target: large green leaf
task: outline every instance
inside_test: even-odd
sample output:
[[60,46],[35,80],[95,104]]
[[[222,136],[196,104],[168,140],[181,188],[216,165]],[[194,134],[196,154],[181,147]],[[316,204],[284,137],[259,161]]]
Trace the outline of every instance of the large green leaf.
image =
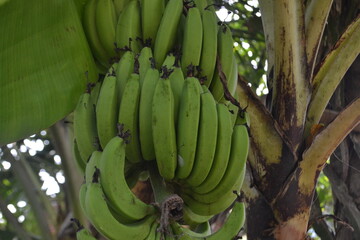
[[74,108],[81,92],[85,89],[86,83],[95,81],[97,76],[93,59],[85,37],[76,7],[73,1],[67,0],[50,1],[46,0],[0,0],[0,109],[0,145],[14,141],[32,134],[51,125],[71,112]]

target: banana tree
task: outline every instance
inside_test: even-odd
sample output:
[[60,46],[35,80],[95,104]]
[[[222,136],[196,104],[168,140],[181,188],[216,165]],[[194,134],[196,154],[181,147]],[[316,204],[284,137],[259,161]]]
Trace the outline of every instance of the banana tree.
[[267,104],[271,108],[267,109],[249,89],[244,81],[239,80],[238,89],[242,106],[248,105],[247,110],[250,116],[251,153],[249,155],[249,168],[247,181],[243,187],[243,192],[248,204],[247,233],[249,239],[305,239],[307,230],[314,191],[318,177],[330,155],[352,129],[360,122],[360,99],[356,99],[340,113],[332,122],[325,126],[321,124],[320,119],[331,97],[342,78],[360,51],[359,43],[360,35],[360,17],[356,18],[343,34],[331,51],[319,64],[315,64],[320,44],[330,8],[333,1],[307,1],[306,6],[300,1],[280,1],[259,1],[266,40],[269,69],[269,87],[272,92],[272,97]]
[[[305,239],[315,186],[318,177],[330,155],[345,137],[360,122],[360,99],[356,100],[344,109],[330,124],[323,126],[319,122],[327,103],[347,70],[360,51],[360,17],[356,18],[343,34],[333,49],[320,64],[315,64],[322,35],[332,0],[320,1],[306,1],[306,6],[300,1],[273,0],[275,1],[260,1],[264,31],[266,38],[269,71],[268,75],[272,97],[269,103],[271,107],[267,109],[240,77],[238,83],[239,101],[242,107],[246,108],[251,120],[249,130],[251,138],[251,149],[249,159],[249,169],[243,191],[247,204],[247,233],[249,239]],[[0,39],[0,145],[15,141],[50,126],[71,112],[87,83],[96,81],[98,71],[85,37],[81,23],[83,0],[50,2],[43,0],[35,1],[5,0],[0,2],[0,29],[3,34]]]

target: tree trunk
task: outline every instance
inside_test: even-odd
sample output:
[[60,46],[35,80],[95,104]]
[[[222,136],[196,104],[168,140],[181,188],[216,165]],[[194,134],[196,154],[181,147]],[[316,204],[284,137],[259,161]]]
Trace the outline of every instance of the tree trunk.
[[[240,104],[247,108],[251,121],[249,129],[251,142],[251,147],[248,160],[248,171],[242,191],[247,203],[247,239],[283,239],[302,240],[307,238],[307,233],[316,182],[329,157],[346,136],[360,122],[360,99],[344,103],[338,111],[342,110],[332,122],[325,125],[321,124],[320,119],[333,93],[360,50],[358,47],[349,47],[348,51],[355,55],[344,54],[351,41],[346,37],[347,33],[353,36],[349,27],[340,39],[328,37],[328,39],[336,39],[330,49],[320,48],[320,42],[330,8],[333,1],[308,1],[306,6],[293,2],[278,0],[270,2],[259,0],[263,19],[273,19],[273,22],[263,20],[264,30],[267,42],[267,52],[273,62],[269,64],[268,78],[273,80],[270,87],[272,98],[270,104],[264,104],[272,109],[267,109],[248,88],[244,82],[239,81]],[[339,63],[334,63],[341,58],[344,60],[339,70],[335,66],[340,67]],[[339,7],[339,2],[335,1],[333,8]],[[326,232],[329,239],[333,237],[331,232]],[[354,33],[359,31],[358,27],[354,27]],[[323,60],[324,52],[329,53]],[[345,29],[340,29],[338,33],[343,33]]]

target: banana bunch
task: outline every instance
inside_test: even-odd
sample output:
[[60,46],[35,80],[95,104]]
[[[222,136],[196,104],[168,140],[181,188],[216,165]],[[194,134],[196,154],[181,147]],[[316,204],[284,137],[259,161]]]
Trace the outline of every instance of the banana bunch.
[[[94,227],[107,239],[232,239],[244,224],[244,204],[237,201],[236,192],[240,191],[245,175],[245,167],[249,145],[247,121],[243,116],[244,111],[236,106],[238,66],[233,51],[233,42],[230,29],[223,23],[219,24],[214,8],[205,0],[187,1],[177,0],[87,0],[84,10],[83,21],[84,29],[98,66],[104,74],[95,85],[89,85],[81,96],[74,112],[74,153],[76,161],[84,173],[85,181],[79,193],[83,211]],[[153,186],[157,183],[151,181],[153,189],[164,188],[182,199],[182,222],[191,228],[184,227],[173,221],[167,221],[160,202],[146,203],[139,199],[131,190],[138,180],[155,168],[158,177],[164,180],[165,186]],[[223,228],[212,234],[208,219],[230,207],[235,201],[234,207]],[[87,230],[79,231],[78,239],[93,239]]]

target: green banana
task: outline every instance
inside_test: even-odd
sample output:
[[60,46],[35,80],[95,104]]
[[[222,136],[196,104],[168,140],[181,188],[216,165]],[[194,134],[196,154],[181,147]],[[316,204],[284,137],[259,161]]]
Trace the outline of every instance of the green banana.
[[213,217],[213,215],[205,216],[200,215],[196,214],[186,205],[184,205],[183,208],[183,219],[185,223],[191,227],[196,226],[197,226],[202,223],[207,222]]
[[87,184],[85,183],[84,183],[80,186],[79,193],[79,199],[80,207],[82,211],[85,215],[86,217],[85,202],[85,197],[87,188]]
[[228,163],[230,152],[232,134],[233,130],[233,126],[231,120],[231,116],[229,112],[227,107],[223,104],[217,104],[218,122],[217,147],[216,147],[214,159],[209,173],[205,180],[198,186],[191,188],[194,192],[202,194],[209,192],[214,189],[216,185],[220,182],[226,170]]
[[[231,112],[231,121],[233,124],[234,127],[235,125],[237,117],[238,119],[239,108],[235,105],[228,101],[227,104],[224,104],[228,107],[230,114]],[[237,95],[239,94],[235,93],[236,96],[239,96]],[[236,98],[234,99],[238,99],[240,98]]]
[[195,5],[200,11],[202,15],[203,13],[204,12],[206,7],[209,5],[206,0],[194,0]]
[[138,131],[139,117],[139,108],[140,90],[139,73],[131,73],[130,77],[125,86],[120,105],[118,121],[120,124],[124,124],[124,128],[130,131],[130,138],[129,143],[126,148],[126,157],[129,162],[134,163],[141,161],[142,159],[140,147]]
[[230,78],[228,80],[228,89],[231,95],[234,96],[236,91],[238,79],[238,64],[235,55],[233,55],[233,59],[232,62],[233,66],[231,71]]
[[[227,83],[230,81],[230,77],[233,66],[234,66],[233,61],[234,60],[233,55],[233,43],[232,34],[230,28],[226,25],[222,25],[218,32],[218,47],[217,51],[218,51],[219,60],[221,65],[221,69],[225,76]],[[223,85],[220,79],[219,73],[217,68],[210,86],[210,89],[216,101],[218,101],[222,98],[224,94],[224,90]]]
[[156,221],[154,221],[154,223],[152,225],[148,235],[145,239],[146,240],[155,240],[156,238],[156,236],[158,232],[157,233],[157,229],[159,225],[160,224]]
[[88,91],[82,94],[74,111],[74,136],[76,140],[78,148],[81,158],[86,162],[90,156],[92,152],[98,149],[96,121],[95,114],[95,109],[93,103],[92,105],[91,96],[88,89]]
[[[183,14],[182,13],[177,27],[175,40],[174,44],[174,48],[173,51],[180,52],[181,46],[183,42],[183,39],[185,27],[186,18],[187,17]],[[185,1],[184,3],[186,3]]]
[[214,13],[216,10],[215,6],[214,8],[215,2],[214,0],[207,0],[206,3],[207,1],[207,5],[206,9],[209,10],[213,11]]
[[[210,224],[207,222],[201,225],[205,225],[202,230],[204,230],[199,232],[191,230],[191,229],[183,227],[179,224],[177,223],[173,223],[171,226],[173,231],[177,237],[176,239],[183,240],[193,240],[197,239],[202,240],[206,240],[207,238],[207,236],[211,234],[211,231]],[[209,227],[210,229],[210,234],[209,231]]]
[[118,19],[121,13],[127,4],[128,4],[129,0],[113,0],[116,14],[117,18]]
[[[227,79],[227,87],[230,95],[235,98],[238,99],[237,95],[236,97],[236,92],[238,77],[238,66],[237,61],[235,55],[233,55],[233,59],[232,62],[233,66],[231,69],[231,73],[229,79]],[[222,94],[224,95],[220,98],[219,102],[223,103],[228,104],[229,100],[225,98],[225,94]]]
[[85,206],[86,214],[88,218],[94,227],[103,235],[107,238],[112,240],[133,239],[144,239],[148,234],[150,230],[151,226],[155,219],[155,216],[150,216],[140,221],[135,222],[131,224],[124,224],[120,222],[115,218],[110,210],[106,200],[102,189],[100,183],[92,182],[87,185],[86,193],[85,198]]
[[182,71],[179,65],[178,57],[177,55],[176,57],[174,53],[169,53],[166,57],[162,65],[162,70],[164,67],[169,71],[173,71],[171,72],[169,77],[171,85],[172,90],[174,95],[174,103],[175,125],[177,125],[178,115],[179,105],[182,93],[183,86],[185,79],[184,81],[184,76]]
[[128,186],[124,173],[125,159],[126,140],[118,136],[113,137],[104,149],[100,162],[100,183],[110,206],[116,213],[126,219],[134,221],[139,220],[155,212],[155,208],[151,205],[146,204],[136,197]]
[[172,225],[173,231],[180,237],[176,239],[183,240],[205,239],[208,240],[222,240],[235,239],[235,238],[241,229],[244,224],[245,220],[245,207],[244,203],[236,201],[224,224],[217,232],[207,235],[203,233],[199,233],[192,231],[189,229],[185,228],[180,225],[176,223]]
[[141,25],[140,6],[138,0],[131,0],[125,7],[120,16],[117,23],[116,30],[116,36],[115,36],[117,47],[121,49],[125,49],[130,48],[134,53],[138,53],[140,50],[140,44],[137,38],[141,38]]
[[[102,84],[101,80],[100,82],[99,80],[92,89],[90,95],[91,95],[90,97],[91,103],[94,107],[94,112],[95,110],[95,106],[97,103],[98,98]],[[115,63],[111,66],[116,67],[117,65],[117,63]]]
[[249,113],[245,110],[241,110],[241,111],[239,110],[237,119],[236,120],[236,124],[243,124],[247,126],[248,127],[250,127],[250,120]]
[[172,48],[176,38],[175,39],[177,28],[179,23],[183,8],[183,0],[169,0],[164,11],[157,33],[154,45],[154,57],[158,68],[160,67],[168,53]]
[[151,42],[151,46],[153,47],[155,42],[156,36],[162,17],[164,10],[166,5],[164,0],[141,0],[141,14],[142,20],[141,18],[142,26],[142,35],[143,41],[148,41],[150,38]]
[[86,165],[85,172],[85,182],[88,183],[92,182],[94,173],[95,173],[97,167],[98,169],[99,167],[99,165],[102,154],[102,152],[98,151],[94,151],[91,155],[91,156],[88,161]]
[[147,46],[143,48],[142,49],[138,58],[139,64],[139,70],[140,82],[140,86],[144,85],[143,84],[144,78],[148,69],[151,68],[153,56],[152,53],[152,49],[149,47]]
[[239,181],[235,183],[236,184],[232,187],[232,191],[230,191],[224,194],[220,197],[214,202],[210,203],[204,203],[194,199],[191,195],[193,194],[193,192],[187,193],[185,193],[186,189],[183,189],[184,192],[182,192],[181,196],[187,206],[196,214],[204,216],[215,215],[225,210],[236,200],[237,196],[233,191],[239,191],[242,183]]
[[212,232],[211,226],[209,222],[207,221],[200,223],[194,230],[194,232],[206,235],[210,235]]
[[184,74],[187,75],[189,65],[198,66],[200,62],[201,52],[202,48],[203,34],[203,27],[200,12],[198,8],[193,7],[188,10],[185,23],[184,30],[184,35],[183,37],[182,48],[181,67]]
[[245,204],[241,202],[236,201],[226,221],[222,227],[219,230],[208,237],[207,236],[207,240],[229,239],[234,239],[237,235],[243,226],[245,222],[245,215],[246,217],[245,208]]
[[153,138],[152,127],[152,105],[154,93],[156,86],[160,76],[159,71],[155,68],[150,68],[146,73],[140,94],[139,113],[139,134],[141,150],[142,155],[145,160],[155,160],[155,154]]
[[169,70],[175,69],[174,68],[174,67],[176,60],[176,55],[175,57],[174,53],[170,52],[170,53],[166,55],[164,62],[163,61],[162,66],[161,68],[165,67]]
[[112,0],[97,0],[95,18],[95,22],[98,35],[101,42],[108,55],[112,57],[116,55],[115,46],[115,32],[116,24],[117,20],[116,15],[114,4]]
[[201,99],[200,117],[198,139],[197,143],[195,159],[193,168],[189,176],[186,180],[186,183],[193,187],[198,186],[204,181],[210,171],[215,154],[217,140],[218,128],[218,122],[217,109],[215,101],[212,95],[206,86],[202,84],[203,92],[200,97]]
[[117,131],[116,127],[118,112],[118,100],[117,81],[113,67],[109,71],[106,75],[103,81],[98,98],[96,109],[96,119],[99,141],[103,149],[109,140],[116,135]]
[[176,177],[179,179],[184,179],[188,177],[193,167],[195,157],[197,142],[198,131],[200,115],[200,93],[202,90],[199,80],[195,77],[186,77],[184,84],[179,108],[178,121],[176,135],[177,139],[176,139],[178,154],[178,165],[176,171]]
[[86,164],[86,160],[83,160],[78,149],[78,145],[77,144],[76,139],[74,139],[73,146],[73,155],[79,169],[80,169],[81,173],[84,173],[85,172]]
[[201,76],[206,76],[206,80],[204,83],[208,88],[210,85],[215,71],[217,51],[217,38],[218,30],[216,13],[212,11],[208,10],[204,10],[202,16],[203,36],[202,49],[200,61]]
[[160,232],[156,231],[155,238],[153,239],[150,240],[164,240],[162,238],[162,234]]
[[232,186],[236,183],[241,182],[239,183],[241,186],[244,179],[246,169],[245,165],[247,158],[249,143],[249,138],[246,126],[242,125],[235,125],[233,133],[231,147],[231,151],[228,165],[225,173],[219,184],[212,191],[205,194],[197,194],[195,191],[192,195],[193,198],[199,201],[206,203],[210,203],[215,201],[224,194],[232,190]]
[[163,73],[156,86],[154,93],[152,107],[152,122],[153,136],[154,146],[157,164],[158,169],[160,174],[164,179],[169,180],[174,179],[177,162],[176,133],[175,135],[174,103],[174,98],[172,90],[170,81],[167,75],[167,73]]
[[97,0],[88,0],[85,5],[84,7],[83,18],[82,20],[85,34],[88,41],[93,54],[96,59],[102,66],[106,67],[106,69],[110,67],[109,61],[111,57],[106,51],[101,42],[96,27],[95,20],[97,4]]
[[134,69],[135,56],[134,52],[130,51],[126,51],[121,58],[116,69],[117,88],[118,96],[118,100],[119,104],[120,104],[123,93],[126,83]]
[[169,78],[171,86],[172,91],[174,96],[174,112],[175,124],[177,125],[178,120],[179,106],[180,104],[183,87],[185,81],[183,73],[180,67],[176,64],[170,69],[173,69],[173,71],[170,75]]
[[83,227],[82,227],[78,229],[76,233],[76,239],[79,240],[95,240],[97,239],[93,236],[92,236],[91,232],[87,229]]

